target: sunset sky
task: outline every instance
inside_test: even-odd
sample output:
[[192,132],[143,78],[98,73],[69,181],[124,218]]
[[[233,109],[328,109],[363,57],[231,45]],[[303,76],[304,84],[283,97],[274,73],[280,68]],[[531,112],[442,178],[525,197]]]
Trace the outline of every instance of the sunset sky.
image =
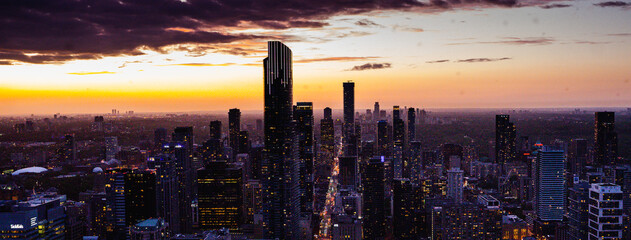
[[383,108],[394,105],[430,108],[631,107],[631,1],[512,1],[508,0],[470,1],[465,0],[439,1],[294,0],[290,1],[255,0],[225,0],[209,1],[187,0],[130,0],[110,1],[62,0],[56,1],[41,0],[37,1],[13,1],[0,3],[0,115],[39,114],[107,113],[114,108],[122,111],[153,112],[216,111],[237,107],[246,110],[263,110],[262,60],[266,55],[266,40],[281,40],[293,50],[294,101],[312,101],[316,109],[342,107],[342,81],[356,81],[356,109],[369,108],[378,100]]

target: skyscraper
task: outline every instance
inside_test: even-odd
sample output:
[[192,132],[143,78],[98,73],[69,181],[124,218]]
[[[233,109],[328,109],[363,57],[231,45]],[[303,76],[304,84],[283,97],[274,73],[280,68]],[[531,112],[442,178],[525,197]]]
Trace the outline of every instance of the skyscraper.
[[154,143],[158,148],[158,149],[162,148],[163,143],[167,141],[167,129],[163,128],[156,128],[154,132]]
[[364,172],[362,176],[362,183],[364,188],[363,205],[363,231],[364,239],[385,239],[386,223],[386,217],[384,168],[384,157],[376,157],[378,158],[373,158],[366,164]]
[[291,239],[296,239],[298,234],[299,206],[299,171],[297,161],[297,142],[294,129],[292,108],[293,96],[292,54],[290,49],[279,41],[269,41],[268,46],[268,57],[264,59],[264,127],[264,161],[266,162],[265,199],[264,215],[267,227],[267,234],[268,238]]
[[343,83],[343,93],[344,115],[343,132],[344,150],[344,154],[348,156],[353,156],[357,155],[357,140],[355,134],[355,122],[354,93],[355,83],[350,81]]
[[69,134],[64,136],[62,148],[60,149],[62,160],[67,164],[73,164],[77,159],[77,150],[75,138],[74,134]]
[[503,164],[514,160],[516,152],[515,153],[516,135],[516,129],[514,124],[510,120],[510,115],[496,115],[496,134],[495,143],[496,163]]
[[615,112],[596,112],[595,115],[594,150],[594,165],[602,167],[604,165],[612,165],[616,163],[618,148],[617,134],[615,131]]
[[393,132],[392,136],[393,138],[393,148],[392,155],[394,171],[394,178],[403,178],[404,167],[404,163],[405,133],[405,122],[400,117],[400,110],[399,106],[393,106]]
[[160,155],[148,158],[147,165],[148,169],[153,169],[156,173],[156,197],[157,217],[160,217],[168,223],[169,230],[175,233],[180,233],[179,202],[175,196],[179,187],[177,181],[175,157],[173,155],[165,154],[160,154]]
[[583,239],[587,239],[588,233],[588,221],[589,209],[588,205],[590,184],[584,180],[579,182],[575,183],[572,187],[568,189],[568,201],[567,205],[568,213],[568,219],[569,231],[570,239],[576,240]]
[[176,127],[172,135],[172,141],[181,142],[185,143],[189,155],[192,153],[194,144],[195,143],[193,131],[193,127],[192,126],[188,126],[186,127]]
[[461,203],[463,200],[463,193],[464,183],[463,172],[461,169],[457,168],[451,168],[451,169],[447,171],[448,176],[447,185],[447,196],[452,198],[456,203]]
[[[175,163],[177,183],[178,187],[175,195],[178,200],[180,221],[179,225],[182,233],[189,233],[192,229],[192,209],[190,208],[193,197],[193,175],[192,169],[191,153],[188,149],[188,144],[185,142],[175,141],[171,142],[165,143],[163,147],[163,153],[174,156],[175,158]],[[174,136],[178,135],[181,136],[173,139],[191,139],[188,134],[174,134]],[[190,133],[192,136],[192,126],[190,129]]]
[[231,155],[232,160],[234,160],[239,152],[239,145],[240,147],[239,141],[240,127],[240,123],[241,113],[239,109],[235,108],[234,109],[230,109],[228,114],[229,116],[229,140],[230,146],[232,149],[232,157]]
[[124,179],[125,185],[124,189],[126,226],[129,227],[135,224],[139,221],[156,217],[156,175],[154,171],[148,170],[141,170],[135,169],[124,174]]
[[589,228],[588,232],[589,240],[610,239],[623,239],[623,206],[622,197],[623,193],[619,185],[607,183],[602,183],[598,184],[591,184],[591,188],[589,190]]
[[339,160],[339,174],[338,178],[339,184],[339,188],[344,189],[351,189],[356,190],[357,178],[358,171],[357,156],[342,156],[338,158]]
[[390,157],[390,136],[388,122],[384,120],[380,120],[377,124],[377,153],[378,155],[383,156]]
[[411,142],[416,141],[416,125],[415,127],[416,121],[416,113],[414,108],[409,108],[407,118],[408,116],[408,142]]
[[563,220],[565,201],[565,188],[564,167],[565,159],[563,150],[558,149],[548,146],[544,146],[539,152],[535,162],[534,170],[535,196],[534,200],[536,213],[539,219],[543,221],[559,221]]
[[374,107],[373,116],[373,120],[376,122],[380,120],[380,109],[379,102],[375,102]]
[[335,141],[334,136],[334,121],[333,121],[331,108],[328,107],[324,109],[324,117],[320,123],[320,132],[321,136],[320,137],[322,149],[324,150],[325,154],[333,154],[334,150]]
[[210,139],[221,139],[222,133],[222,125],[221,121],[217,120],[213,121],[211,121],[209,125],[210,133]]
[[294,117],[297,123],[296,127],[298,137],[300,178],[300,207],[303,214],[311,215],[313,211],[314,197],[313,186],[314,150],[313,126],[314,122],[313,111],[313,106],[311,102],[298,102],[295,107],[294,112]]
[[395,179],[392,184],[393,186],[393,195],[392,199],[393,211],[393,232],[396,239],[414,239],[415,235],[416,235],[414,223],[414,214],[415,210],[414,201],[414,191],[411,182],[407,178],[403,179]]
[[211,230],[227,228],[231,231],[238,231],[244,222],[244,208],[243,171],[240,166],[231,166],[223,161],[217,161],[208,164],[205,169],[198,170],[198,185],[199,191],[198,195],[199,217],[199,229]]

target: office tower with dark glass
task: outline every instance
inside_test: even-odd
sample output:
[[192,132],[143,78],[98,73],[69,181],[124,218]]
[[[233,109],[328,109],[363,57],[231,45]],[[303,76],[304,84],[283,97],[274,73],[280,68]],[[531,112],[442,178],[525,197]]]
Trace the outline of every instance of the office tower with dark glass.
[[410,143],[414,141],[416,141],[416,115],[415,108],[409,108],[407,117],[408,119],[408,135],[407,133],[408,142]]
[[[163,147],[163,153],[174,156],[175,158],[175,164],[178,189],[177,190],[176,197],[178,199],[180,221],[179,225],[182,233],[189,233],[192,229],[192,208],[183,206],[190,206],[192,202],[193,188],[192,190],[193,182],[193,177],[191,157],[191,152],[188,147],[187,140],[192,140],[192,127],[183,129],[191,129],[186,131],[180,131],[180,134],[174,134],[174,140],[180,139],[185,141],[177,141],[165,143]],[[175,133],[178,133],[177,128]]]
[[313,126],[314,122],[313,109],[313,104],[310,102],[297,102],[294,111],[294,117],[296,121],[296,129],[298,137],[300,178],[300,207],[303,214],[311,215],[313,211],[314,197],[313,187],[314,150],[314,145]]
[[496,163],[503,164],[515,160],[516,129],[514,124],[510,120],[510,115],[496,115],[496,134],[495,143]]
[[384,157],[377,157],[369,160],[365,167],[365,170],[362,176],[363,194],[363,231],[364,239],[384,239],[386,230],[386,215],[385,192]]
[[374,104],[373,117],[373,121],[375,121],[375,122],[380,120],[380,109],[379,102],[375,102]]
[[222,133],[222,125],[221,121],[217,120],[213,120],[215,121],[211,121],[209,125],[210,133],[210,139],[221,139]]
[[197,171],[199,192],[198,195],[199,217],[199,228],[205,230],[211,230],[227,228],[231,231],[238,231],[244,222],[244,190],[243,171],[240,166],[232,166],[223,161],[218,161],[207,164],[205,168]]
[[343,83],[343,102],[344,106],[343,115],[344,120],[343,131],[344,155],[349,156],[353,156],[357,155],[357,139],[355,135],[355,120],[354,95],[355,83],[350,81]]
[[390,157],[390,135],[388,122],[384,120],[380,120],[377,124],[377,153],[379,156],[383,156]]
[[618,150],[618,145],[617,134],[615,131],[615,112],[596,112],[595,115],[594,142],[594,165],[601,167],[604,165],[614,165],[616,162]]
[[267,238],[296,239],[298,234],[299,208],[299,173],[297,155],[297,141],[294,128],[292,107],[293,99],[292,54],[290,49],[279,41],[269,41],[268,46],[268,57],[263,60],[264,70],[264,157],[266,173],[264,184],[265,190],[264,216],[267,228]]
[[142,220],[156,217],[156,175],[154,171],[134,169],[124,174],[124,179],[125,185],[124,189],[126,222],[126,226],[129,227]]
[[232,152],[231,158],[233,161],[236,157],[236,154],[239,153],[239,148],[240,144],[239,143],[240,125],[241,113],[239,109],[235,108],[229,110],[229,141]]
[[559,221],[563,220],[565,203],[565,181],[564,174],[565,156],[563,150],[554,148],[549,146],[544,146],[539,152],[535,162],[534,170],[535,198],[534,197],[535,210],[538,218],[543,221]]
[[335,143],[334,134],[334,121],[332,117],[332,112],[331,108],[327,107],[324,110],[324,116],[320,123],[320,132],[321,136],[320,137],[322,149],[323,149],[325,154],[333,154],[334,150]]
[[176,233],[180,232],[179,217],[179,202],[177,198],[173,197],[177,193],[178,185],[176,171],[176,164],[174,155],[164,154],[160,154],[160,155],[148,158],[147,167],[156,172],[156,198],[157,216],[165,220],[168,225],[169,230]]
[[403,178],[404,166],[403,160],[404,155],[405,133],[405,124],[404,120],[400,118],[400,106],[393,106],[393,135],[392,133],[393,140],[392,153],[394,172],[394,178]]

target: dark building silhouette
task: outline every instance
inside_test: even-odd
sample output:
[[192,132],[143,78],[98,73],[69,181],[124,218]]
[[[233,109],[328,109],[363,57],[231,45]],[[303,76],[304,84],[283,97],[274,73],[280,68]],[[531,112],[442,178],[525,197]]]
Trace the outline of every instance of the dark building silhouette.
[[298,137],[300,180],[300,207],[303,214],[311,215],[313,211],[314,197],[314,144],[313,127],[314,123],[313,106],[311,102],[298,102],[294,109],[294,117],[296,121],[296,129]]
[[380,109],[379,102],[375,102],[374,106],[373,115],[373,121],[377,122],[378,121],[380,120]]
[[590,184],[585,181],[581,181],[574,184],[568,191],[568,203],[567,201],[568,222],[570,239],[588,239],[588,225],[589,209],[588,205]]
[[198,190],[199,224],[199,228],[205,230],[211,230],[227,228],[231,231],[239,231],[241,226],[244,222],[244,192],[243,169],[239,166],[232,166],[223,161],[217,161],[208,164],[205,169],[198,170],[197,174],[198,178]]
[[250,136],[248,131],[241,131],[239,132],[238,141],[239,144],[238,149],[238,153],[241,154],[249,153],[251,141],[250,140]]
[[328,107],[324,109],[324,117],[320,123],[320,135],[321,145],[324,152],[329,154],[333,154],[335,148],[334,129],[334,121],[332,117],[332,113],[331,108]]
[[154,143],[158,148],[162,148],[162,146],[167,140],[167,129],[163,128],[156,128],[154,132]]
[[377,153],[379,156],[383,156],[390,157],[390,148],[391,150],[390,141],[391,137],[390,134],[388,122],[384,120],[380,120],[377,124]]
[[204,163],[220,160],[224,160],[224,151],[222,141],[218,139],[208,139],[201,147],[200,152],[201,152]]
[[364,239],[384,239],[386,230],[386,212],[384,176],[384,162],[383,157],[377,157],[369,160],[365,167],[365,170],[362,176],[362,182],[364,190],[363,201],[363,235]]
[[[192,229],[192,211],[191,206],[193,198],[193,179],[194,175],[192,166],[191,155],[186,142],[178,141],[165,143],[163,147],[163,153],[174,156],[175,158],[176,175],[178,188],[175,195],[178,199],[180,223],[179,224],[182,233],[189,233]],[[173,139],[192,139],[187,135]],[[191,129],[190,134],[192,134],[192,127]]]
[[415,192],[411,183],[408,179],[395,179],[392,184],[393,186],[393,204],[393,232],[395,239],[415,239],[416,233],[414,223],[415,212],[414,197]]
[[339,188],[344,189],[356,189],[357,185],[357,177],[358,171],[357,156],[342,156],[338,158],[339,160],[339,174],[338,178],[339,184]]
[[176,161],[175,156],[167,154],[160,154],[160,155],[148,158],[147,167],[156,172],[156,198],[157,216],[163,219],[168,223],[168,227],[172,232],[177,233],[181,232],[180,225],[180,219],[179,214],[180,208],[177,196],[177,190],[180,186],[178,185],[176,167]]
[[241,130],[240,131],[241,119],[241,113],[239,109],[235,108],[234,109],[230,109],[228,114],[229,116],[229,145],[232,149],[232,155],[231,157],[233,161],[236,157],[236,154],[240,152],[239,149],[240,144],[239,143],[239,137]]
[[74,134],[69,134],[64,136],[63,140],[63,144],[60,150],[60,154],[62,161],[66,164],[73,164],[76,162],[77,158],[77,151],[76,142]]
[[405,124],[404,120],[400,118],[400,110],[399,106],[393,106],[393,124],[392,131],[393,129],[392,137],[393,141],[392,154],[394,178],[403,178],[404,169],[405,135]]
[[589,155],[588,148],[588,141],[585,139],[572,139],[569,144],[567,158],[567,167],[566,169],[568,173],[566,182],[568,183],[568,187],[572,187],[575,178],[584,178],[585,174],[585,167],[588,163],[587,160]]
[[514,124],[510,120],[510,115],[496,115],[496,134],[495,143],[496,163],[503,164],[515,160],[516,134],[516,129]]
[[408,142],[411,142],[416,141],[416,115],[415,108],[409,108],[407,118],[408,116],[408,132],[407,136],[408,138]]
[[211,121],[209,125],[210,133],[210,139],[221,139],[222,133],[222,125],[221,121],[217,120],[213,121]]
[[357,140],[355,132],[355,109],[354,100],[355,102],[354,93],[355,83],[350,81],[343,83],[343,95],[344,109],[343,138],[344,154],[348,156],[357,156]]
[[177,127],[174,129],[174,133],[172,135],[172,141],[183,142],[185,143],[187,148],[186,148],[189,154],[193,151],[193,147],[195,142],[193,131],[193,127],[192,126],[188,126],[186,127]]
[[269,41],[268,46],[268,57],[263,60],[264,70],[264,142],[265,146],[264,153],[264,171],[267,175],[264,182],[265,192],[264,216],[267,227],[267,238],[296,239],[298,235],[299,207],[299,176],[297,146],[294,127],[292,106],[293,98],[292,54],[290,49],[279,41]]
[[156,175],[154,171],[138,170],[136,169],[124,174],[125,187],[124,189],[125,201],[126,225],[129,227],[143,220],[156,217]]
[[616,162],[618,150],[618,145],[617,134],[615,131],[615,112],[595,112],[594,145],[594,165],[601,167],[605,165],[614,165]]
[[[449,144],[443,144],[441,150],[442,163],[444,167],[445,170],[449,170],[453,167],[460,167],[460,163],[455,160],[461,161],[463,158],[463,147],[460,145],[448,143]],[[453,158],[455,157],[456,159]]]
[[106,197],[107,221],[110,227],[107,228],[108,239],[125,239],[128,234],[129,227],[139,221],[156,216],[156,179],[155,172],[143,170],[122,168],[124,169],[113,169],[107,171]]

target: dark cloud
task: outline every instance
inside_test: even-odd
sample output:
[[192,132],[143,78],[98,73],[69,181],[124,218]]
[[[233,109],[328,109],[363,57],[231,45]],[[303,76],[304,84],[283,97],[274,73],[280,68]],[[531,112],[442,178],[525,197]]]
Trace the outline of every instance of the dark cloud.
[[571,7],[573,5],[568,4],[558,3],[556,4],[552,4],[540,6],[541,8],[546,9],[563,8]]
[[367,63],[365,64],[352,67],[354,68],[349,69],[349,71],[359,71],[376,69],[380,69],[391,68],[391,63]]
[[606,1],[608,2],[603,2],[594,4],[595,6],[604,7],[627,7],[631,6],[631,3],[627,2],[619,1]]
[[457,62],[462,63],[473,63],[486,62],[490,62],[508,60],[513,59],[508,57],[504,57],[502,58],[474,58],[458,60]]
[[[373,11],[393,10],[410,11],[420,9],[467,8],[471,6],[482,7],[518,7],[524,5],[514,0],[459,0],[423,2],[416,0],[388,0],[384,1],[366,0],[341,1],[337,0],[289,0],[285,1],[269,0],[185,0],[106,0],[92,1],[70,0],[25,0],[21,1],[3,1],[0,5],[0,61],[14,61],[38,64],[49,63],[59,63],[80,59],[97,59],[108,56],[139,55],[145,50],[164,52],[164,47],[181,44],[207,45],[230,44],[240,41],[278,39],[292,36],[260,36],[253,34],[238,34],[229,29],[265,28],[272,29],[307,28],[319,28],[329,25],[325,21],[332,16],[367,13]],[[526,5],[535,5],[548,4],[546,0],[536,1],[528,0]],[[237,56],[245,52],[235,52]]]
[[443,60],[438,60],[428,61],[425,63],[440,63],[449,62],[449,60],[445,59],[441,59]]
[[356,22],[355,21],[355,25],[367,27],[383,27],[383,26],[372,21],[367,19],[363,19]]

